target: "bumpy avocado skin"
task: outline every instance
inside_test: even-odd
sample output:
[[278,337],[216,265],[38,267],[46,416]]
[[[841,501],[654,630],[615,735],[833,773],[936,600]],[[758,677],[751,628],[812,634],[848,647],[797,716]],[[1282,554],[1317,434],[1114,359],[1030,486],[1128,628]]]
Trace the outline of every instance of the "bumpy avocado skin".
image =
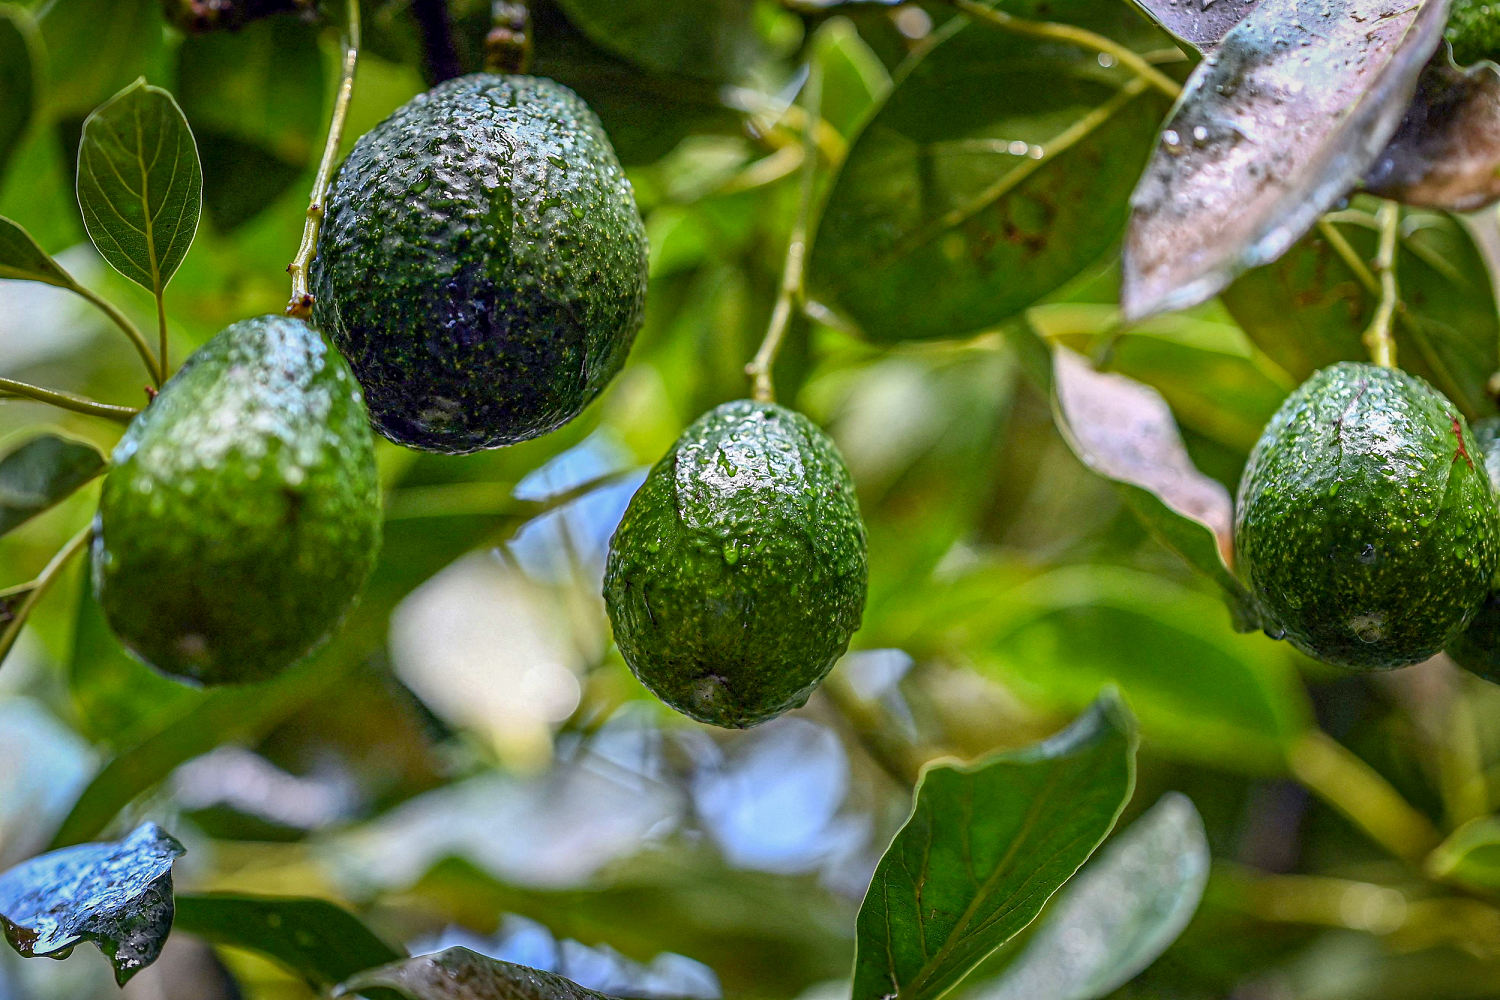
[[1455,63],[1466,66],[1482,60],[1495,60],[1500,57],[1500,6],[1496,6],[1492,0],[1453,0],[1445,35],[1452,45]]
[[832,441],[803,415],[773,404],[741,400],[720,405],[695,421],[650,473],[630,504],[609,546],[604,593],[620,652],[641,682],[668,705],[699,721],[732,728],[751,727],[803,704],[845,650],[861,619],[867,592],[866,538],[852,481]]
[[[1494,580],[1488,595],[1468,626],[1446,646],[1444,651],[1460,666],[1492,682],[1500,683],[1500,590],[1495,589],[1499,580]],[[1492,490],[1500,505],[1500,418],[1493,417],[1476,422],[1472,429]]]
[[648,246],[632,189],[596,116],[570,89],[544,78],[480,74],[445,82],[406,104],[355,144],[332,185],[312,278],[314,323],[328,333],[356,371],[377,430],[398,443],[435,452],[462,453],[515,443],[546,433],[574,418],[619,371],[643,318]]
[[268,315],[231,325],[195,353],[127,429],[103,485],[93,547],[94,583],[107,620],[128,649],[166,674],[210,684],[264,680],[307,654],[333,629],[361,590],[376,560],[381,518],[373,439],[358,385],[348,367],[303,321]]
[[1386,670],[1431,657],[1465,626],[1487,591],[1498,548],[1493,499],[1474,438],[1453,404],[1422,380],[1399,371],[1365,364],[1341,363],[1317,372],[1282,404],[1250,455],[1238,492],[1236,524],[1237,566],[1256,600],[1266,630],[1319,659],[1354,668]]

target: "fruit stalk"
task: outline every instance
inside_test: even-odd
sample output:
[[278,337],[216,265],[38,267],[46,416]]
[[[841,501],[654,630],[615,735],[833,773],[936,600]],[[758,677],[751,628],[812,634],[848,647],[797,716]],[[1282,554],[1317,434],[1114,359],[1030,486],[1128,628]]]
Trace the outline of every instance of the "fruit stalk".
[[1374,363],[1384,367],[1394,367],[1396,363],[1396,349],[1392,332],[1392,322],[1399,299],[1395,268],[1396,264],[1395,253],[1399,224],[1399,208],[1395,202],[1387,200],[1382,203],[1377,213],[1377,222],[1379,229],[1379,242],[1374,267],[1380,286],[1379,300],[1374,317],[1363,335],[1364,342]]
[[492,17],[493,27],[485,39],[485,68],[487,72],[503,74],[524,74],[529,72],[532,54],[531,20],[527,3],[508,0],[494,0]]
[[294,259],[286,268],[292,279],[292,294],[285,311],[287,315],[302,319],[310,318],[313,298],[308,289],[309,268],[317,250],[318,238],[325,212],[325,202],[351,101],[360,45],[361,30],[358,0],[347,0],[348,17],[343,65],[323,153],[313,185],[301,243]]
[[425,69],[431,82],[437,84],[463,75],[454,38],[452,21],[446,0],[412,0],[410,7],[411,14],[417,25],[421,39]]

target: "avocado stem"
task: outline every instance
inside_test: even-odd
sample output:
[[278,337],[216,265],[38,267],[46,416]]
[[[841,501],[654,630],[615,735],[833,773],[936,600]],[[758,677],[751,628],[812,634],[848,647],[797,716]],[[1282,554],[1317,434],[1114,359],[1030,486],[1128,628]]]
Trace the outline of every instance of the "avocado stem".
[[358,0],[347,0],[348,20],[345,41],[345,56],[323,152],[310,196],[301,243],[294,259],[287,267],[292,283],[291,296],[285,310],[286,314],[303,320],[310,319],[314,297],[309,291],[308,278],[311,263],[316,254],[319,235],[325,212],[325,203],[352,98],[361,36],[361,28]]
[[1395,202],[1388,200],[1382,202],[1376,217],[1379,230],[1379,243],[1373,270],[1379,281],[1379,300],[1374,316],[1362,337],[1374,363],[1386,367],[1394,367],[1396,363],[1396,348],[1392,331],[1392,323],[1399,300],[1399,292],[1396,276],[1396,245],[1399,227],[1399,208]]
[[503,74],[524,74],[529,72],[533,48],[530,12],[527,3],[514,0],[495,0],[492,13],[493,27],[485,38],[485,68],[487,72]]
[[74,412],[108,419],[128,424],[140,411],[130,407],[103,403],[88,398],[58,390],[54,390],[7,378],[0,378],[0,395],[23,398],[43,403]]

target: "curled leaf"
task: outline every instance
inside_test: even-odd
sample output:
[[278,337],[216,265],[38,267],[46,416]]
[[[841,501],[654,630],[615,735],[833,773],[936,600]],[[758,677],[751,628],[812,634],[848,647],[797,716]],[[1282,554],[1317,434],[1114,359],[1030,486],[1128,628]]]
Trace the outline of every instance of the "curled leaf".
[[1259,0],[1158,0],[1132,0],[1145,15],[1174,36],[1201,51],[1206,51],[1217,45],[1225,36],[1232,29],[1254,9]]
[[462,947],[455,947],[444,951],[394,962],[355,975],[333,991],[335,996],[353,996],[378,987],[394,990],[414,1000],[611,1000],[606,995],[583,987],[561,976],[490,958]]
[[1367,172],[1363,185],[1372,193],[1413,205],[1456,211],[1472,211],[1500,199],[1500,69],[1491,63],[1479,63],[1466,70],[1455,69],[1441,53],[1423,73],[1415,98],[1390,143]]
[[60,265],[38,245],[30,233],[17,223],[5,217],[0,217],[0,279],[31,280],[70,289],[76,288],[74,281]]
[[146,823],[122,841],[79,845],[47,853],[0,874],[0,925],[8,941],[22,956],[65,958],[80,941],[94,941],[110,960],[121,985],[158,958],[173,922],[172,864],[185,851],[181,844],[153,823]]
[[1266,0],[1226,35],[1220,46],[1194,71],[1131,202],[1133,211],[1124,252],[1123,309],[1130,320],[1194,305],[1218,293],[1243,270],[1277,259],[1358,181],[1400,125],[1423,66],[1441,42],[1448,0],[1380,0],[1374,3],[1333,0]]

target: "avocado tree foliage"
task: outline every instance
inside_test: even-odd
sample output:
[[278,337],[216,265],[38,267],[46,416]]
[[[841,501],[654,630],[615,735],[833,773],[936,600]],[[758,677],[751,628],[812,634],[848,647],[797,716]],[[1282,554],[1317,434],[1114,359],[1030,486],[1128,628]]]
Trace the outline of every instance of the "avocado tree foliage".
[[[197,997],[399,996],[435,1000],[846,994],[854,1000],[1483,996],[1500,968],[1499,556],[1500,8],[1473,0],[529,0],[14,0],[0,3],[0,401],[0,550],[0,793],[0,928],[18,955],[62,958],[92,940],[121,985],[141,971]],[[0,995],[94,996],[80,961],[50,973],[3,959]]]

